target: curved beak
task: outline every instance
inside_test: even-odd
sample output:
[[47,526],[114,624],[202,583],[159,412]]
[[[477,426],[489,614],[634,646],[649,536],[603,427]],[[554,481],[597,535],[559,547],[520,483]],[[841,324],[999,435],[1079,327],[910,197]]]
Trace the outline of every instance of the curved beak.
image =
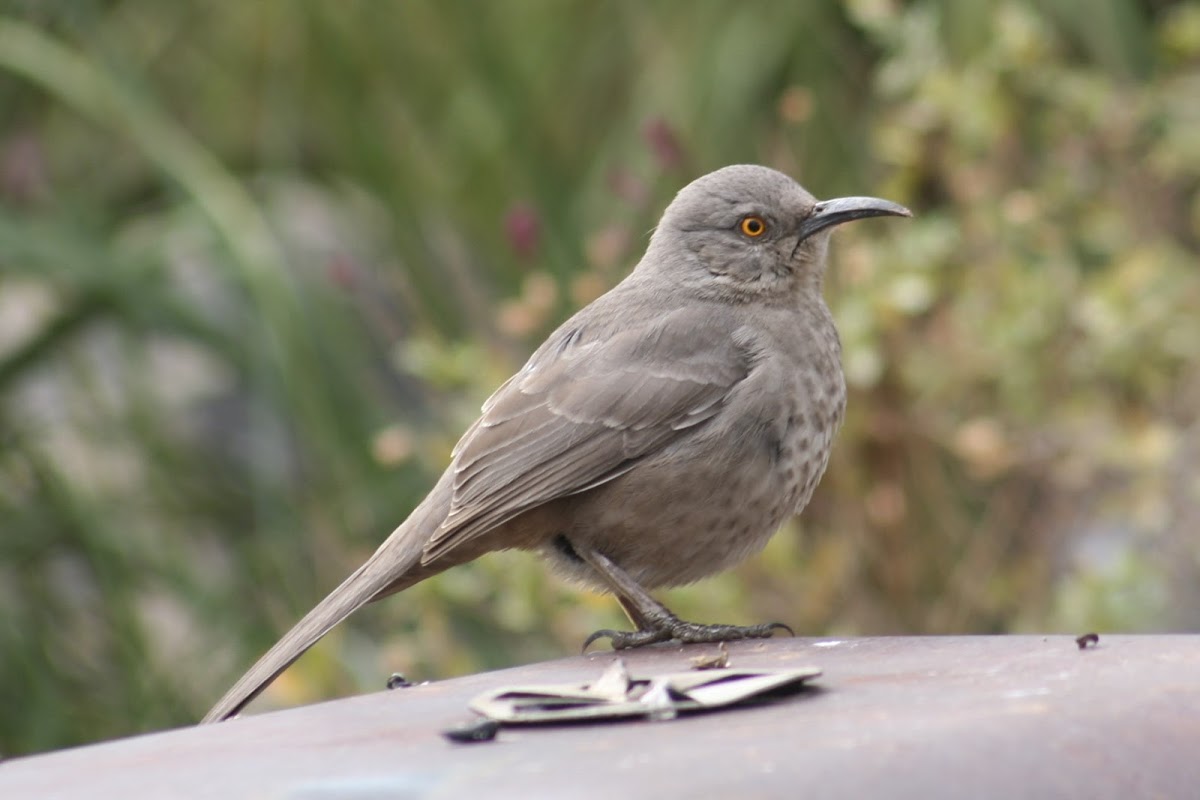
[[798,241],[801,241],[824,229],[850,221],[869,217],[889,215],[911,217],[913,212],[898,204],[884,199],[871,197],[846,197],[820,201],[814,206],[809,216],[802,221],[798,229]]

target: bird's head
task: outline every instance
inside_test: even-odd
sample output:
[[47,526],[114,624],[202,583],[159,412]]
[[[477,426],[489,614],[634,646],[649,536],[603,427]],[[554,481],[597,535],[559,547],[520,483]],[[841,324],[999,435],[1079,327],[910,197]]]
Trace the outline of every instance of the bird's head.
[[820,201],[785,174],[762,166],[734,165],[709,173],[684,187],[667,208],[653,235],[647,254],[638,269],[658,272],[686,287],[693,287],[707,294],[725,287],[732,297],[746,298],[794,295],[798,291],[820,291],[829,234],[834,226],[853,220],[882,215],[911,216],[911,211],[893,202],[873,197],[848,197]]

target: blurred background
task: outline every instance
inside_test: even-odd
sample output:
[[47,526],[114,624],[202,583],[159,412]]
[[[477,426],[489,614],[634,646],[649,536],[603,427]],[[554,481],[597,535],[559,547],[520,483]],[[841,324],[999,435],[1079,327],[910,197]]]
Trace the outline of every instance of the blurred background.
[[[913,207],[915,221],[849,225],[836,233],[827,296],[843,335],[850,407],[829,471],[806,515],[786,526],[763,554],[730,574],[663,595],[684,617],[715,622],[785,621],[803,635],[1200,630],[1200,3],[1157,0],[808,0],[804,2],[593,2],[586,0],[199,3],[150,0],[5,0],[0,10],[0,752],[14,755],[193,722],[257,656],[374,549],[427,491],[481,402],[557,323],[627,274],[670,196],[694,177],[727,163],[760,162],[793,174],[818,196],[877,194]],[[625,624],[614,602],[557,583],[531,555],[500,553],[359,613],[296,664],[255,706],[260,709],[379,689],[394,670],[420,681],[573,654],[592,629]]]

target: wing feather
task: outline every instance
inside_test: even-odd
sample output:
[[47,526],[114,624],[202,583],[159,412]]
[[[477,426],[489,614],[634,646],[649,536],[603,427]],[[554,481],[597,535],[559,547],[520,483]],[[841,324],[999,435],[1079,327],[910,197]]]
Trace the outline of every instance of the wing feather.
[[752,352],[738,327],[676,312],[593,339],[576,327],[551,337],[529,362],[484,403],[483,415],[462,438],[454,450],[454,493],[447,519],[425,547],[426,562],[535,506],[595,487],[628,471],[639,461],[717,414],[732,388],[754,368]]

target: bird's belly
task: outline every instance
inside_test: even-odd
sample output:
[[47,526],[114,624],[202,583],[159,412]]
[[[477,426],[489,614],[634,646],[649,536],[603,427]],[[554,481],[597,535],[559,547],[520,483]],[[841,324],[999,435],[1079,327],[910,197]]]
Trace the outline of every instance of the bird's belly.
[[[570,540],[601,551],[647,588],[687,584],[729,568],[762,549],[783,522],[806,504],[825,466],[831,434],[803,437],[790,430],[784,437],[765,442],[754,436],[743,437],[738,447],[708,447],[703,439],[683,447],[670,448],[611,482],[570,499],[575,507],[573,530],[565,532]],[[551,557],[571,578],[599,587],[586,567],[556,552]]]

